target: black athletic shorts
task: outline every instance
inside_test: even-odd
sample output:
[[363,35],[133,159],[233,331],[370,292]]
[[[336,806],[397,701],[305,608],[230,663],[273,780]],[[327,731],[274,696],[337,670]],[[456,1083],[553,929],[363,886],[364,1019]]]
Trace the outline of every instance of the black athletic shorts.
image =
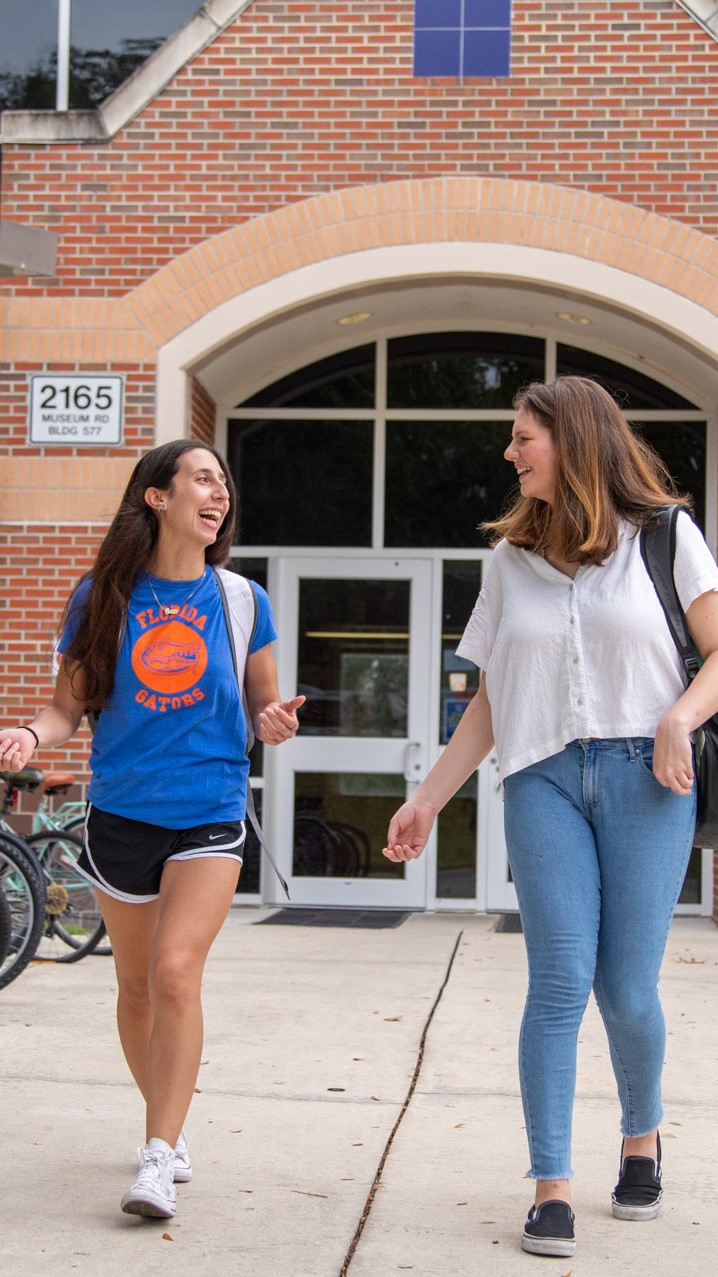
[[245,826],[243,821],[210,823],[185,830],[174,830],[107,813],[88,803],[83,850],[76,866],[94,884],[116,899],[136,903],[148,902],[158,898],[163,867],[169,861],[183,861],[207,858],[230,858],[242,865]]

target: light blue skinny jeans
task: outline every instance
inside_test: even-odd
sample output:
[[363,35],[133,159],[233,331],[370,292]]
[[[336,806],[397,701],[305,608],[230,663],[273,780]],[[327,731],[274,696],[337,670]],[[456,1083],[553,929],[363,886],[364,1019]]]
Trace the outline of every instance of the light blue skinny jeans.
[[662,1118],[661,1077],[665,1046],[665,1026],[658,994],[658,979],[669,927],[690,856],[695,816],[695,796],[679,796],[658,783],[652,773],[653,739],[574,740],[561,752],[509,776],[505,782],[505,830],[510,865],[517,892],[528,958],[529,985],[519,1044],[520,1081],[531,1160],[529,1178],[566,1179],[571,1177],[571,1129],[576,1077],[577,1036],[592,986],[606,1030],[622,1113],[622,1133],[637,1137],[655,1130]]

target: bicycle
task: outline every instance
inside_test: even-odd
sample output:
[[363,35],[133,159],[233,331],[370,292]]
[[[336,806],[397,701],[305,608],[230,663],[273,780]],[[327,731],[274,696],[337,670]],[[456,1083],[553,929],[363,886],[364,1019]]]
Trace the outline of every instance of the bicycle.
[[0,891],[0,972],[9,951],[12,937],[12,915],[10,905],[6,898],[4,891]]
[[[63,830],[75,834],[83,841],[86,816],[86,802],[82,800],[65,800],[57,807],[51,802],[57,796],[66,794],[76,781],[73,773],[46,773],[37,788],[40,795],[40,801],[33,816],[32,834],[28,840],[31,844],[43,832]],[[76,949],[83,948],[82,956],[90,952],[100,955],[111,955],[111,946],[100,943],[107,933],[97,904],[88,910],[97,914],[101,923],[101,928],[94,944],[83,945],[71,929],[66,930],[58,919],[56,926],[57,933],[67,944]],[[96,902],[96,893],[88,881],[84,880],[85,890]]]
[[74,962],[96,950],[106,932],[94,889],[89,881],[77,871],[76,864],[82,849],[82,839],[74,832],[84,821],[84,804],[66,802],[56,811],[51,810],[50,801],[59,794],[65,794],[74,782],[72,773],[43,773],[40,769],[27,767],[18,772],[0,772],[0,778],[5,784],[5,795],[0,816],[0,833],[14,834],[5,814],[16,805],[19,792],[40,790],[41,801],[34,818],[32,834],[23,839],[26,848],[36,857],[45,881],[46,893],[44,934],[49,940],[60,939],[72,952],[49,955],[49,960],[65,963]]
[[7,832],[4,823],[0,835],[0,892],[2,920],[2,944],[0,948],[0,988],[5,987],[23,971],[35,955],[42,936],[45,923],[46,888],[43,873],[33,853],[22,840]]

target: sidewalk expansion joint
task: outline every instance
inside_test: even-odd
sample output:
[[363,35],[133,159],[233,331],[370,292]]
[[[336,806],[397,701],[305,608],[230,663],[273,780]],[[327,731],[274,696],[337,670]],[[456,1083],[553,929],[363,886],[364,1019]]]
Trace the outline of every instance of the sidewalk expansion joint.
[[432,1021],[449,981],[456,955],[464,932],[460,930],[450,957],[444,978],[430,1011],[421,1035],[414,1072],[400,1112],[388,1137],[366,1200],[362,1214],[340,1270],[339,1277],[346,1277],[350,1265],[371,1210],[392,1145],[413,1098],[417,1085],[423,1062],[426,1042]]

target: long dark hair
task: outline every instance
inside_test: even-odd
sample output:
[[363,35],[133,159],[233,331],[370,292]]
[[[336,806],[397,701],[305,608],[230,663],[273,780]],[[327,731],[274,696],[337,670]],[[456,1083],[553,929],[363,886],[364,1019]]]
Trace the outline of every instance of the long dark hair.
[[[83,679],[83,694],[87,708],[100,709],[106,704],[113,687],[119,636],[137,574],[149,564],[158,536],[159,526],[157,513],[144,501],[147,488],[171,489],[181,456],[188,452],[202,449],[212,454],[222,468],[229,496],[229,510],[221,525],[215,542],[205,548],[206,563],[219,566],[227,561],[234,538],[237,503],[236,490],[224,458],[212,445],[195,440],[183,439],[161,445],[143,456],[134,468],[115,516],[97,554],[94,567],[80,579],[92,579],[77,632],[65,652],[71,680],[80,672]],[[72,596],[64,609],[61,628],[65,626],[73,606]]]
[[494,544],[504,536],[510,543],[541,554],[549,551],[563,559],[585,563],[603,563],[618,545],[618,520],[622,517],[639,527],[648,522],[657,509],[669,502],[690,507],[690,498],[678,494],[669,472],[653,448],[632,430],[612,395],[594,380],[567,375],[549,383],[533,382],[518,392],[514,400],[514,409],[523,408],[551,431],[556,450],[556,496],[553,504],[520,495],[500,519],[482,524],[482,530],[490,532]]

